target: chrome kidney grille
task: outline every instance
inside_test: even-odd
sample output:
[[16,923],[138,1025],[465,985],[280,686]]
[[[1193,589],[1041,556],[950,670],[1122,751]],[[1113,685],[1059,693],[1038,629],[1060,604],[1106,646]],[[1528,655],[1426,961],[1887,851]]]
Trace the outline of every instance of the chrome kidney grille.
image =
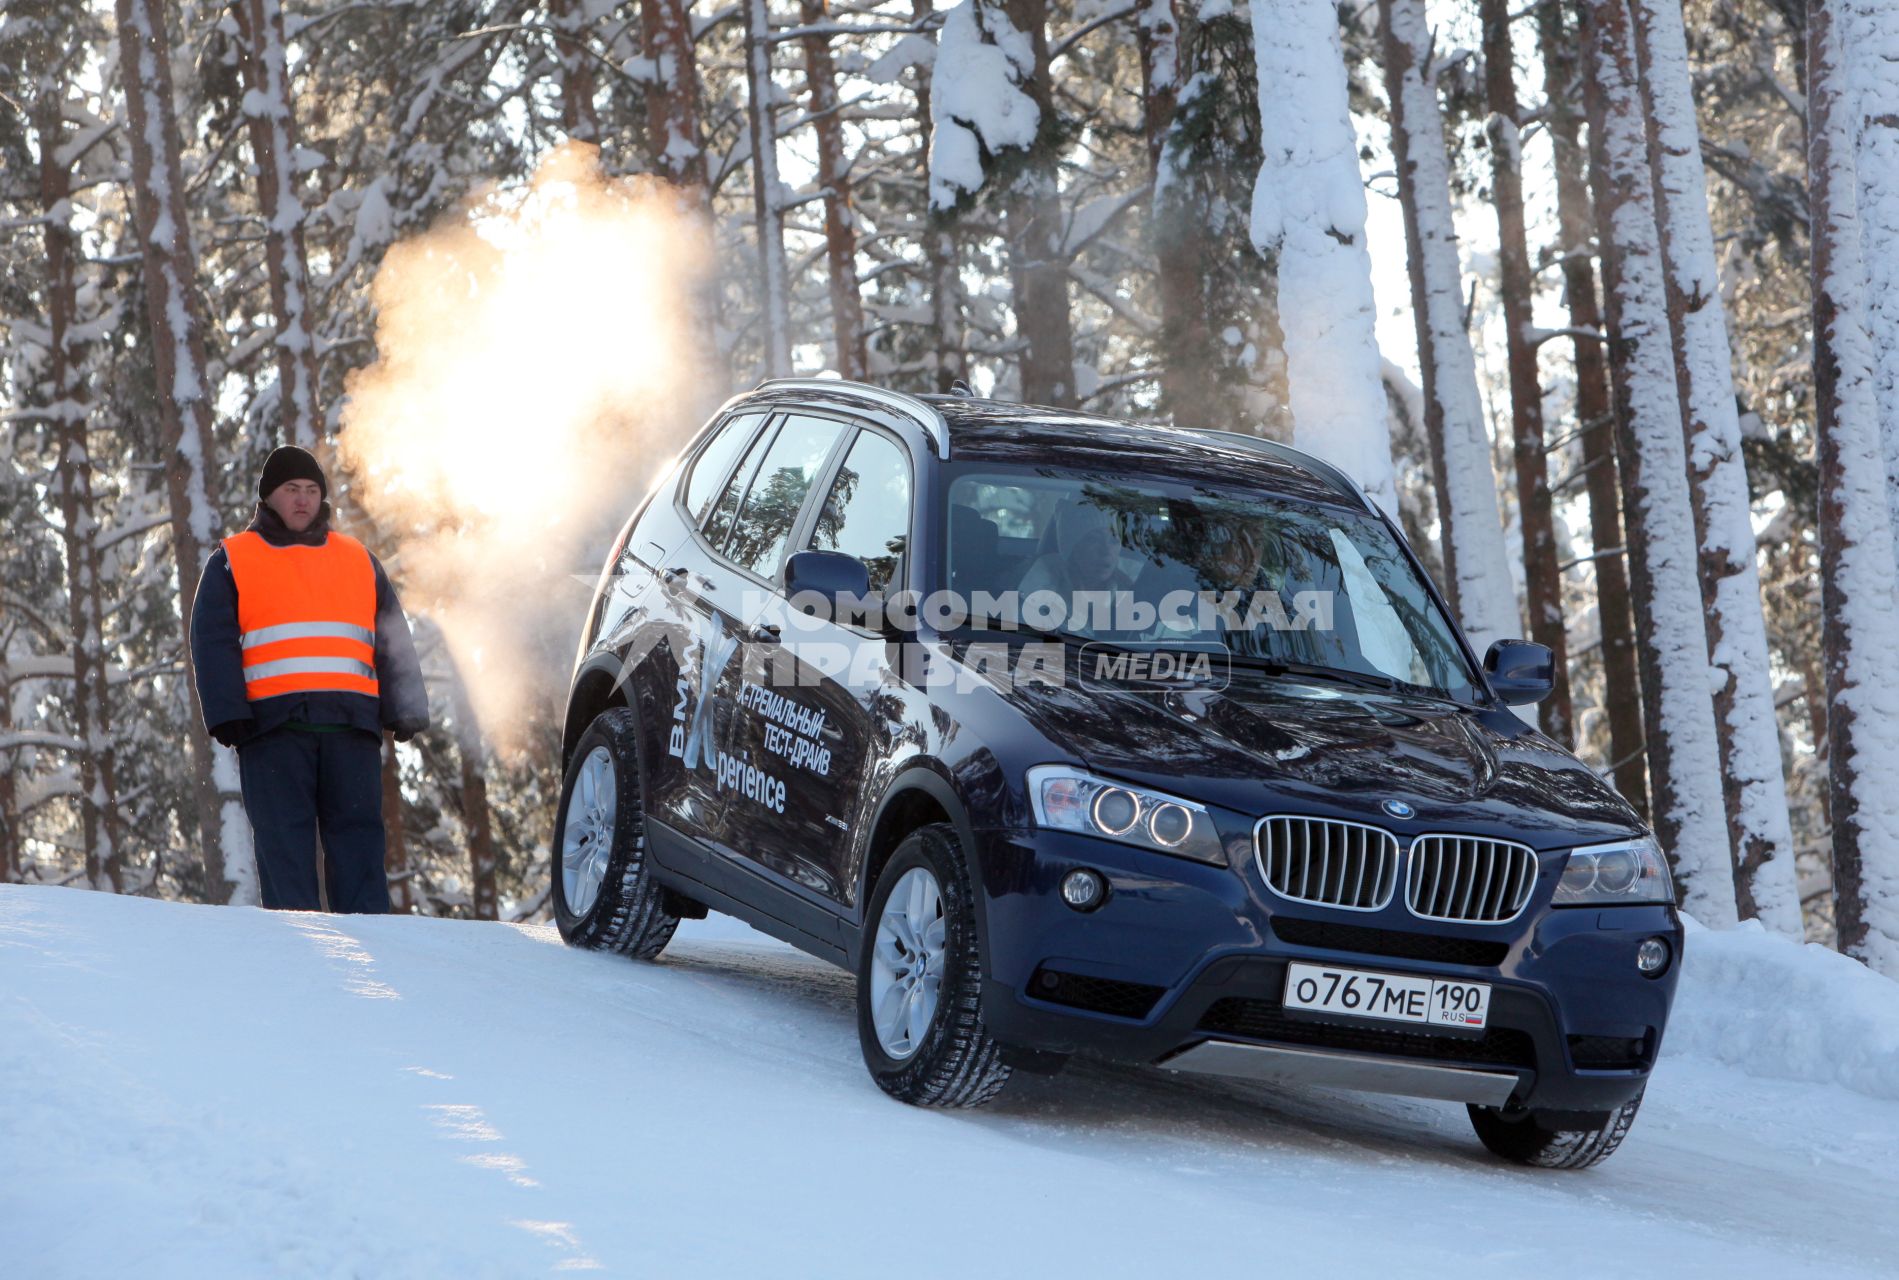
[[1499,840],[1448,835],[1422,835],[1412,841],[1406,884],[1408,906],[1413,914],[1429,920],[1493,923],[1511,920],[1527,905],[1536,881],[1538,865],[1534,851],[1523,845]]
[[1396,887],[1399,850],[1397,839],[1389,832],[1367,825],[1331,820],[1290,816],[1263,817],[1255,827],[1256,856],[1263,876],[1272,891],[1289,900],[1364,911],[1380,910],[1390,903]]

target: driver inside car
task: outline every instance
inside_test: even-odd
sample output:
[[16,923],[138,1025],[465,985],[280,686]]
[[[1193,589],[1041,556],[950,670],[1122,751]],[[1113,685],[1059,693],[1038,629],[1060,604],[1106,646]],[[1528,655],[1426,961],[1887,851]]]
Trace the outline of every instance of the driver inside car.
[[1135,584],[1120,567],[1123,547],[1110,512],[1074,499],[1059,507],[1055,521],[1055,550],[1039,556],[1026,571],[1019,588],[1023,600],[1036,592],[1055,592],[1068,610],[1070,629],[1082,629],[1087,620],[1073,598],[1080,593],[1113,593],[1130,591]]

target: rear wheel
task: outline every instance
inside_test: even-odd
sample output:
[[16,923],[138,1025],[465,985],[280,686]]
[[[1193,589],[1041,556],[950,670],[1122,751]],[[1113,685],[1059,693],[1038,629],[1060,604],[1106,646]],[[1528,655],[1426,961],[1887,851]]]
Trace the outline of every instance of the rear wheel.
[[1512,1115],[1495,1108],[1471,1105],[1468,1112],[1479,1140],[1494,1154],[1527,1166],[1556,1169],[1587,1169],[1611,1156],[1629,1131],[1642,1101],[1641,1093],[1620,1107],[1602,1115],[1600,1124],[1586,1113],[1528,1110]]
[[878,1085],[894,1098],[917,1106],[968,1107],[987,1103],[1002,1089],[1011,1074],[980,1016],[981,972],[968,871],[953,828],[941,823],[919,829],[904,840],[883,870],[871,898],[858,968],[858,1022],[864,1062]]
[[662,886],[651,875],[645,842],[636,722],[630,709],[613,708],[600,715],[578,740],[564,783],[553,841],[551,897],[556,924],[563,938],[572,945],[647,959],[657,956],[671,938],[679,921]]

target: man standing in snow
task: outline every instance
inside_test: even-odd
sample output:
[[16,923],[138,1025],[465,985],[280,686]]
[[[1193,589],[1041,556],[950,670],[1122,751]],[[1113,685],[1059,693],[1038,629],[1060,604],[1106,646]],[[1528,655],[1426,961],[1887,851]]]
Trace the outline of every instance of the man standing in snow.
[[246,532],[225,540],[206,566],[192,611],[190,642],[206,726],[213,739],[238,749],[244,806],[252,824],[264,907],[319,910],[317,839],[321,834],[323,879],[331,911],[380,914],[389,910],[381,804],[381,732],[387,727],[400,742],[429,727],[426,693],[407,620],[380,563],[356,540],[331,530],[326,477],[313,454],[287,445],[271,452],[260,478],[258,508]]

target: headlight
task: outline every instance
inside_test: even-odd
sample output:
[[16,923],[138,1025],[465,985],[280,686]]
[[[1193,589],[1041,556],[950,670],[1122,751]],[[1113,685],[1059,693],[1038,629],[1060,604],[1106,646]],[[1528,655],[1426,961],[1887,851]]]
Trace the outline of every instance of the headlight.
[[1225,862],[1219,836],[1204,806],[1169,795],[1105,780],[1066,766],[1046,765],[1031,768],[1026,775],[1037,826],[1049,829],[1074,831],[1155,851],[1215,863]]
[[1644,836],[1620,841],[1572,849],[1553,898],[1553,906],[1671,904],[1675,901],[1673,884],[1662,852],[1653,837]]

